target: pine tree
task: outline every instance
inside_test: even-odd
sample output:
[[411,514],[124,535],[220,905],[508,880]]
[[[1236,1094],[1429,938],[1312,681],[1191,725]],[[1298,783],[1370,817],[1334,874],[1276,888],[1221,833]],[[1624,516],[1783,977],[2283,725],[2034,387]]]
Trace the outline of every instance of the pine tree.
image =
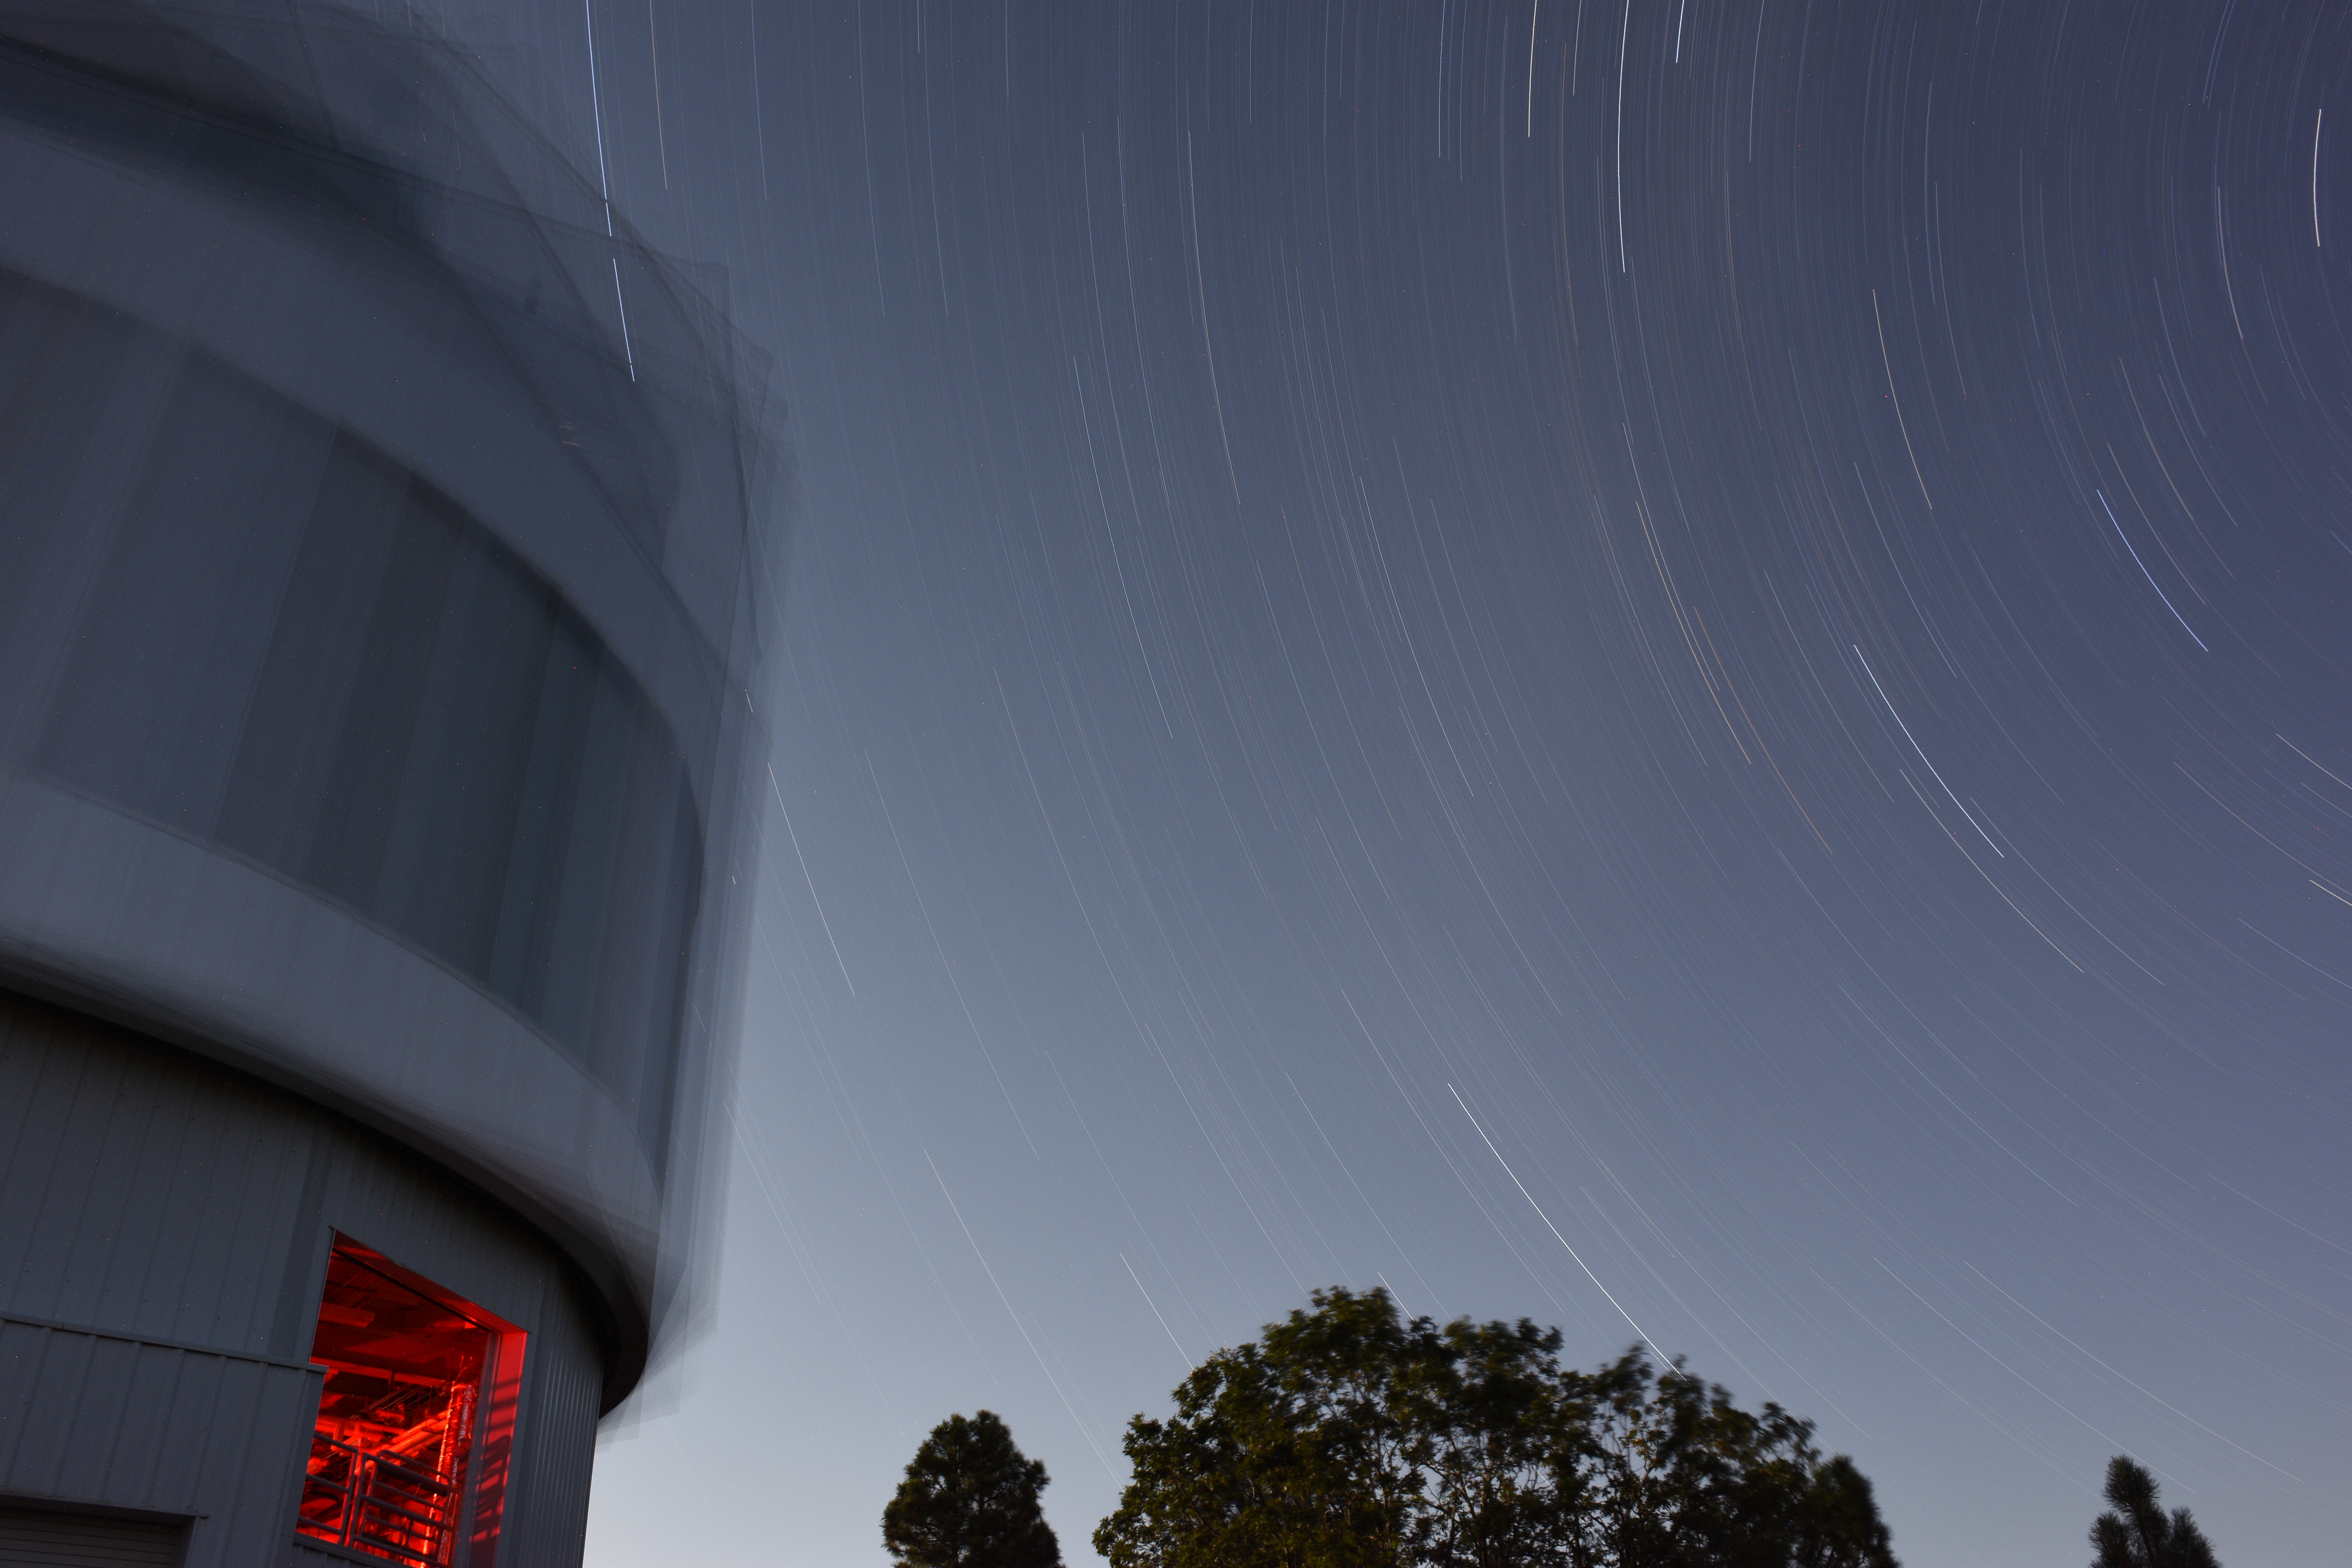
[[1007,1427],[997,1415],[983,1409],[969,1419],[958,1413],[935,1428],[906,1468],[905,1478],[882,1515],[883,1538],[894,1562],[907,1568],[1062,1568],[1056,1537],[1042,1515],[1039,1494],[1049,1480],[1044,1463],[1027,1459],[1013,1443]]
[[2104,1495],[2116,1511],[2101,1514],[2093,1525],[2089,1538],[2097,1553],[2090,1568],[2221,1568],[2213,1550],[2186,1509],[2175,1510],[2168,1517],[2159,1506],[2157,1483],[2147,1469],[2121,1455],[2111,1459]]

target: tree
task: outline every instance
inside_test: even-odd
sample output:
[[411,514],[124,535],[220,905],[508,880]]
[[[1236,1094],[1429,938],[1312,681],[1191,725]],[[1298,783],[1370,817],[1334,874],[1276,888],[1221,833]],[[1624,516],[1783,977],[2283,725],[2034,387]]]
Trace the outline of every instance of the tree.
[[2116,1510],[2099,1515],[2089,1531],[2096,1553],[2091,1568],[2221,1568],[2214,1552],[2187,1509],[2175,1510],[2168,1518],[2158,1502],[2157,1483],[2149,1471],[2125,1456],[2116,1456],[2109,1464],[2104,1496]]
[[1871,1485],[1845,1455],[1824,1458],[1811,1441],[1813,1425],[1769,1402],[1755,1415],[1738,1408],[1726,1390],[1689,1375],[1679,1360],[1658,1373],[1638,1347],[1595,1374],[1567,1373],[1592,1405],[1584,1493],[1593,1521],[1585,1535],[1597,1550],[1588,1561],[1634,1568],[1895,1568],[1890,1533],[1878,1513]]
[[1119,1510],[1097,1530],[1094,1543],[1118,1568],[1203,1568],[1225,1564],[1284,1564],[1295,1568],[1377,1568],[1400,1562],[1423,1450],[1416,1443],[1426,1424],[1406,1406],[1412,1378],[1399,1373],[1428,1356],[1426,1325],[1402,1325],[1385,1293],[1360,1297],[1340,1289],[1316,1295],[1317,1313],[1293,1312],[1287,1323],[1267,1326],[1265,1343],[1220,1352],[1177,1389],[1178,1415],[1166,1424],[1134,1418],[1125,1445],[1135,1468]]
[[905,1477],[882,1515],[883,1538],[894,1563],[911,1568],[1061,1568],[1057,1539],[1041,1513],[1040,1494],[1049,1479],[1044,1463],[1027,1459],[1014,1444],[1003,1420],[983,1409],[971,1419],[956,1414],[934,1429],[906,1468]]
[[1177,1412],[1165,1422],[1135,1417],[1125,1439],[1134,1479],[1093,1539],[1115,1568],[1896,1568],[1868,1482],[1843,1455],[1825,1459],[1811,1442],[1812,1426],[1771,1405],[1751,1415],[1675,1364],[1659,1372],[1639,1348],[1590,1374],[1559,1366],[1560,1331],[1530,1323],[1402,1321],[1388,1293],[1328,1289],[1252,1343],[1217,1352],[1176,1390]]

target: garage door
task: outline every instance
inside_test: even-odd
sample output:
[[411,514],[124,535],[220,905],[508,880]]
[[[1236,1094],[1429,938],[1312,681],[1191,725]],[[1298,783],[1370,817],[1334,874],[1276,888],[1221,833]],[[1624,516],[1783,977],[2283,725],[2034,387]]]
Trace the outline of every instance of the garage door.
[[12,1508],[0,1507],[0,1568],[37,1565],[41,1568],[176,1568],[185,1537],[185,1527]]

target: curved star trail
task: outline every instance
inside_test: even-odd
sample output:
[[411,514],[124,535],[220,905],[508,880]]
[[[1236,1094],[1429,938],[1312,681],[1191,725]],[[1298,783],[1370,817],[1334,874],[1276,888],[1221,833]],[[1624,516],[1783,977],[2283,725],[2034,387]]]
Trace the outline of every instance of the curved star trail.
[[916,1440],[950,1410],[997,1409],[1055,1477],[1047,1509],[1075,1562],[1117,1492],[1122,1421],[1318,1284],[1389,1285],[1410,1310],[1558,1321],[1587,1364],[1645,1332],[1748,1400],[1781,1399],[1864,1468],[1914,1568],[2078,1557],[2107,1455],[2137,1454],[2235,1562],[2322,1563],[2346,1528],[2352,983],[2351,159],[2324,115],[2347,97],[2352,18],[2320,4],[1552,0],[1546,4],[800,6],[554,0],[477,28],[487,67],[609,182],[614,206],[713,279],[788,403],[801,473],[785,673],[761,702],[781,736],[748,1002],[726,1289],[713,1332],[685,1358],[677,1415],[605,1455],[591,1561],[878,1562],[877,1513]]

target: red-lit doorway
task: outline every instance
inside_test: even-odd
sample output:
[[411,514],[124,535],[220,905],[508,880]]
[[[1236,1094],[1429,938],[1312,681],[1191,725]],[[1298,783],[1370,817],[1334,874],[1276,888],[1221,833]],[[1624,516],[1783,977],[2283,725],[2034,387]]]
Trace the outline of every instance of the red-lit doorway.
[[311,1357],[327,1369],[297,1524],[299,1534],[390,1562],[441,1568],[492,1568],[526,1335],[520,1329],[340,1234],[332,1247]]

